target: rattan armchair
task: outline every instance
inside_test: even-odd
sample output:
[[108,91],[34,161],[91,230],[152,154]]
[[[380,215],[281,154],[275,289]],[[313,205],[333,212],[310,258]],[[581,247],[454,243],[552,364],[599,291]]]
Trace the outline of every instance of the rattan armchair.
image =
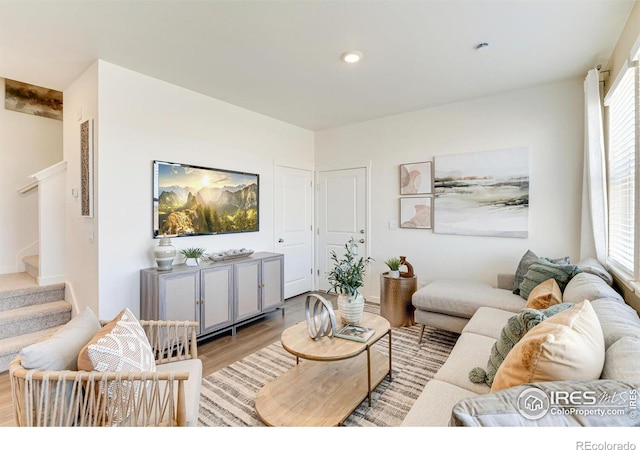
[[[193,410],[197,411],[198,405],[187,404],[199,401],[202,365],[197,358],[196,322],[186,321],[144,321],[140,320],[156,358],[156,372],[47,371],[29,370],[22,367],[19,355],[13,360],[9,369],[16,426],[177,426],[194,425]],[[191,378],[191,385],[186,389],[186,382]],[[107,323],[101,320],[103,326]]]

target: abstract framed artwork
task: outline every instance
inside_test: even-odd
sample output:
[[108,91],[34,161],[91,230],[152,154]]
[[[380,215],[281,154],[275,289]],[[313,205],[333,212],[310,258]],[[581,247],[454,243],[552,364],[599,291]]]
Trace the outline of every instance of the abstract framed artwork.
[[400,165],[400,195],[423,194],[432,194],[432,165],[430,160],[425,162],[420,162]]
[[93,119],[88,119],[80,124],[80,161],[81,183],[81,215],[84,217],[93,217]]
[[59,120],[63,119],[63,92],[29,84],[9,79],[5,79],[5,109]]
[[434,232],[440,234],[448,234],[524,238],[528,237],[529,175],[529,152],[527,147],[501,150],[438,156],[434,159],[435,170],[434,185]]
[[400,197],[400,228],[428,229],[432,229],[432,197],[429,196],[425,197]]

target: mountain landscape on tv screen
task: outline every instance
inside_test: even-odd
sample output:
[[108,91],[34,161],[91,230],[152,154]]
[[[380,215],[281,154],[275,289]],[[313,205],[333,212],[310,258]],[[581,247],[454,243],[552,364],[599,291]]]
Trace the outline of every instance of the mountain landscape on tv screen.
[[220,187],[203,186],[198,189],[194,187],[177,185],[159,187],[158,208],[158,234],[177,235],[258,231],[258,187],[256,182],[247,184],[227,185]]

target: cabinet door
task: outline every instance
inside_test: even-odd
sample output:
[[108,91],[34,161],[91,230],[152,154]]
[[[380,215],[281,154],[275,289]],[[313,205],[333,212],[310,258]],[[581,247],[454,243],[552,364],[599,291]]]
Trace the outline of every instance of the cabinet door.
[[199,310],[198,310],[200,295],[200,279],[198,270],[188,272],[178,273],[167,275],[162,275],[159,280],[159,290],[160,318],[163,320],[182,320],[199,321]]
[[232,325],[233,319],[233,265],[225,265],[201,270],[201,316],[200,331],[204,334],[226,326]]
[[235,301],[236,308],[235,315],[235,320],[238,321],[254,316],[261,312],[260,292],[259,283],[260,285],[261,260],[252,260],[252,261],[237,263],[234,266]]
[[284,256],[264,259],[262,262],[262,279],[261,283],[262,289],[262,311],[268,311],[275,308],[283,306],[284,302],[283,282],[284,272]]

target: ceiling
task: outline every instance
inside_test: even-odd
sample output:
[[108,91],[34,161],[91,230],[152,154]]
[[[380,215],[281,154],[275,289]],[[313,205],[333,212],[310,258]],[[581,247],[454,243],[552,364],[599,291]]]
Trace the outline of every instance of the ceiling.
[[[100,59],[281,120],[314,131],[564,79],[584,76],[589,69],[607,62],[634,3],[619,0],[497,1],[479,0],[415,1],[327,1],[266,0],[254,1],[112,1],[100,0],[66,1],[0,0],[0,76],[63,91],[95,60]],[[350,65],[339,60],[345,50],[361,50],[363,61]],[[480,50],[474,49],[481,41],[490,45]]]

